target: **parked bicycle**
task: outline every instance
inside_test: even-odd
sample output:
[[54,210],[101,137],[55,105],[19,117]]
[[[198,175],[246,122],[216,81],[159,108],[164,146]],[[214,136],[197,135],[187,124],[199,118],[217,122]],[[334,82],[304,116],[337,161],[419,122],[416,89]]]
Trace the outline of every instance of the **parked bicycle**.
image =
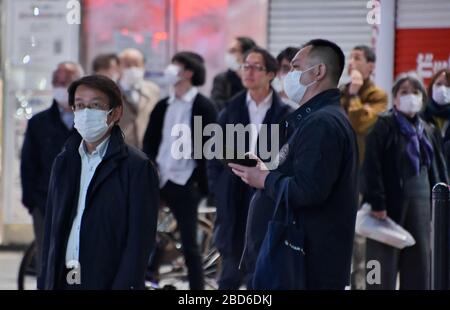
[[[182,248],[181,241],[175,218],[167,207],[163,207],[160,212],[158,223],[156,243],[157,250],[151,255],[158,255],[158,257],[153,256],[150,260],[151,264],[147,279],[146,285],[148,289],[175,288],[174,283],[187,280],[187,270],[182,253]],[[215,216],[216,211],[214,207],[207,207],[203,200],[199,207],[198,216],[198,243],[200,247],[206,287],[212,289],[217,289],[217,277],[220,267],[220,254],[213,245],[213,232]]]
[[37,285],[37,275],[36,264],[37,248],[35,242],[36,241],[32,241],[25,251],[24,255],[21,261],[18,274],[18,290],[36,289]]

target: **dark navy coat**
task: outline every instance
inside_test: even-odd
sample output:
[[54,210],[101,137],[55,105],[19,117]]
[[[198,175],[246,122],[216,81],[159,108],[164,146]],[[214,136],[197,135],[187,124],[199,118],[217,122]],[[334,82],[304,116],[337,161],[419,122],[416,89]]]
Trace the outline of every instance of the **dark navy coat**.
[[[150,254],[154,246],[159,198],[158,177],[155,169],[145,154],[136,149],[125,144],[120,128],[116,125],[112,131],[108,147],[103,159],[97,168],[88,189],[85,208],[81,224],[79,257],[81,280],[80,289],[143,289],[145,272]],[[77,206],[81,168],[81,159],[78,149],[82,139],[76,132],[67,142],[63,150],[55,160],[50,181],[46,216],[41,275],[38,280],[38,289],[58,289],[64,287],[65,275],[65,256],[68,239],[73,221],[77,211]]]
[[276,196],[280,189],[282,179],[288,179],[288,204],[303,224],[305,235],[304,249],[306,253],[306,284],[308,289],[343,289],[349,282],[351,259],[358,199],[357,177],[358,173],[358,152],[355,134],[339,102],[340,94],[338,89],[329,89],[317,95],[304,104],[289,116],[285,124],[287,128],[287,138],[296,133],[289,145],[282,148],[279,167],[269,173],[265,181],[265,188],[256,192],[251,204],[248,217],[244,262],[248,273],[253,274],[257,256],[269,222],[273,214]]
[[52,107],[37,114],[29,120],[22,148],[20,169],[22,186],[22,202],[27,209],[31,212],[36,207],[40,209],[43,215],[45,213],[45,206],[47,198],[48,185],[50,178],[50,174],[53,162],[56,157],[62,150],[64,144],[73,131],[68,129],[61,119],[60,113],[57,102],[53,101]]

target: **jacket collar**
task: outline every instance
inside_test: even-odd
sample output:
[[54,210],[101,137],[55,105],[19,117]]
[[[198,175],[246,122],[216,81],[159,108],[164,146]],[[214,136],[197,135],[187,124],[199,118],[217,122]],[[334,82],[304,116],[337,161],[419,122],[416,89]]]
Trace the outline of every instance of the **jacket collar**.
[[334,105],[339,106],[340,92],[338,88],[334,88],[323,91],[312,98],[296,110],[286,118],[285,125],[287,127],[297,127],[300,122],[307,116],[327,106]]
[[[247,91],[245,90],[236,95],[236,97],[232,100],[237,102],[236,119],[245,126],[249,124],[250,120],[248,112],[247,97]],[[273,119],[277,119],[279,115],[278,114],[283,112],[281,108],[284,104],[278,94],[272,88],[272,92],[271,105],[269,109],[266,113],[266,115],[263,121],[264,124],[271,124]]]
[[[127,155],[126,143],[125,145],[123,134],[119,126],[115,125],[112,130],[108,147],[104,156],[102,160],[106,160],[112,157],[123,157]],[[76,132],[70,136],[66,143],[64,147],[64,151],[79,156],[78,148],[79,148],[82,139],[78,132]]]
[[69,132],[75,129],[72,126],[72,129],[67,128],[62,119],[60,109],[59,111],[58,102],[57,104],[56,100],[53,100],[51,107],[49,109],[50,114],[52,119],[53,119],[55,124],[59,124],[59,126],[65,129],[65,132]]

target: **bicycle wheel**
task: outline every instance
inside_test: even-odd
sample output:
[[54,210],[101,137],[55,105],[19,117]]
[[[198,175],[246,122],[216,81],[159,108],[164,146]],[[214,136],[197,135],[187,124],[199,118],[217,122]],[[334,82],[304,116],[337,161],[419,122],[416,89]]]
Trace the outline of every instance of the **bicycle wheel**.
[[200,217],[198,224],[198,242],[202,255],[202,262],[204,273],[205,281],[205,285],[207,285],[213,289],[218,289],[217,279],[220,269],[220,254],[214,246],[213,241],[213,222],[208,218],[204,217]]
[[32,289],[36,289],[37,276],[36,267],[36,260],[37,250],[36,245],[34,240],[27,248],[20,264],[18,275],[18,290]]

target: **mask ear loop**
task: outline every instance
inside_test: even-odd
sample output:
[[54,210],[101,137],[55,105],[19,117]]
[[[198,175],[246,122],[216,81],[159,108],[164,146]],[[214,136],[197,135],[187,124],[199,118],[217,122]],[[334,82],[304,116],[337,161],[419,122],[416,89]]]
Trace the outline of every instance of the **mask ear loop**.
[[[307,72],[320,65],[320,63],[315,65],[314,65],[307,69],[303,71],[302,70],[302,75],[306,72]],[[316,81],[318,80],[313,80],[313,81],[306,85],[303,86],[306,87],[306,88],[318,82]]]
[[[117,122],[112,122],[108,125],[108,129],[109,128],[115,125],[116,123]],[[114,109],[115,108],[111,108],[108,112],[107,110],[107,117],[110,113],[111,115],[111,113]]]

